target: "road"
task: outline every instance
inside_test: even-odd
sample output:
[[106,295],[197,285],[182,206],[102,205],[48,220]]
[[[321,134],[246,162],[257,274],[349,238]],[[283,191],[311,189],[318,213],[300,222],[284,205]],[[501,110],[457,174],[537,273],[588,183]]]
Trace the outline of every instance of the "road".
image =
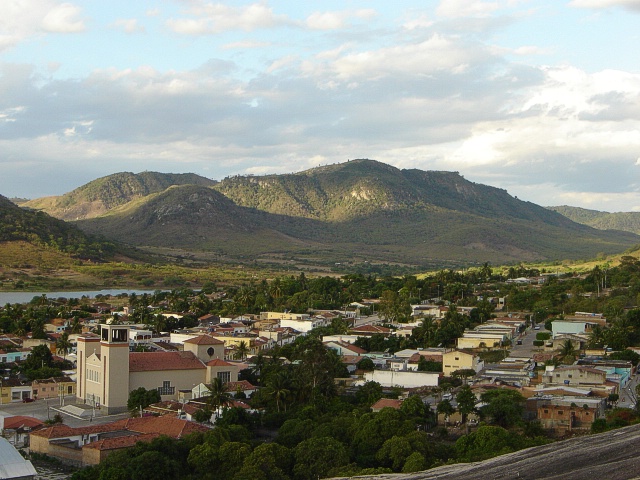
[[[0,416],[6,417],[22,415],[34,417],[42,421],[53,418],[55,414],[60,413],[63,418],[63,424],[73,427],[87,426],[93,424],[103,424],[129,417],[128,413],[116,415],[105,415],[99,409],[95,413],[95,417],[91,418],[79,418],[68,414],[60,410],[60,401],[57,399],[40,399],[30,403],[24,403],[18,402],[0,405]],[[66,396],[64,401],[66,406],[75,404],[76,400],[76,396]]]

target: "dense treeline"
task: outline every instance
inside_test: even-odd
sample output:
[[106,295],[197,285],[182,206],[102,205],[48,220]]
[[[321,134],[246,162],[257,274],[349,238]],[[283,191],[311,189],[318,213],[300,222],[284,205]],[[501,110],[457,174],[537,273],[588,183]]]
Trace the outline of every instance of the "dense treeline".
[[[548,442],[537,428],[528,426],[523,420],[524,398],[515,391],[492,392],[481,400],[486,404],[479,411],[486,424],[464,438],[449,437],[445,429],[435,429],[435,412],[426,406],[419,395],[409,396],[397,411],[387,407],[373,414],[369,407],[385,394],[376,382],[369,382],[355,392],[350,392],[336,383],[335,379],[346,375],[345,367],[333,351],[325,349],[315,334],[266,355],[258,357],[252,370],[242,372],[243,376],[263,387],[247,401],[260,413],[250,414],[239,408],[227,409],[212,431],[179,440],[161,439],[113,454],[103,464],[75,473],[74,480],[123,478],[140,479],[152,478],[245,479],[315,479],[330,476],[350,476],[366,474],[419,471],[449,462],[477,460]],[[476,400],[469,387],[463,387],[457,397],[461,413],[467,414],[476,410]],[[388,396],[397,397],[398,391],[388,391]]]

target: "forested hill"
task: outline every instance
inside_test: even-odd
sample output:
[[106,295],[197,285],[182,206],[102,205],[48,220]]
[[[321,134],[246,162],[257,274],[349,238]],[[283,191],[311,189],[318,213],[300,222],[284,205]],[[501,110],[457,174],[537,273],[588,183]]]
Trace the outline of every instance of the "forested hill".
[[360,159],[334,165],[320,167],[294,174],[227,177],[213,187],[240,205],[260,209],[271,213],[333,221],[342,221],[378,213],[405,210],[431,210],[444,209],[459,213],[542,222],[558,226],[570,227],[572,222],[533,203],[519,201],[508,194],[505,190],[467,181],[457,172],[402,170],[374,160]]
[[136,199],[155,193],[161,192],[174,185],[189,185],[212,186],[217,182],[195,174],[178,174],[151,172],[144,172],[136,174],[128,172],[122,172],[97,179],[66,194],[59,196],[39,198],[22,204],[22,206],[44,211],[57,218],[69,221],[95,217],[103,214],[112,209]]
[[328,265],[347,262],[396,262],[430,268],[470,261],[499,263],[537,260],[591,258],[600,253],[619,253],[640,242],[640,237],[629,233],[601,231],[576,223],[557,213],[513,197],[504,190],[467,181],[456,172],[437,172],[399,169],[373,160],[355,160],[350,162],[316,168],[295,174],[228,177],[212,186],[182,185],[135,199],[96,218],[89,218],[78,223],[82,229],[139,246],[157,246],[216,252],[228,256],[248,256],[269,261],[283,257]]
[[6,198],[0,195],[0,242],[25,241],[35,245],[52,247],[60,251],[84,258],[101,259],[107,258],[115,251],[114,243],[98,240],[88,235],[76,227],[42,212],[32,211],[22,209]]
[[553,206],[547,208],[563,215],[573,221],[579,223],[603,230],[617,230],[631,232],[636,234],[640,234],[640,212],[619,212],[613,213],[568,206]]

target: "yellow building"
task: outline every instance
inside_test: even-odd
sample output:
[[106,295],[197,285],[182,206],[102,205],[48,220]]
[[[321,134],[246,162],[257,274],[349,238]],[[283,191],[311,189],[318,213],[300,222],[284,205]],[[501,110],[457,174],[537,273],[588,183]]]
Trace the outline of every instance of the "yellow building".
[[461,370],[473,370],[478,372],[484,368],[484,364],[477,354],[462,350],[452,350],[454,351],[447,352],[443,354],[443,372],[444,376],[451,376],[454,371]]
[[129,392],[141,387],[150,390],[155,389],[160,393],[162,400],[177,400],[179,390],[191,390],[195,384],[210,383],[211,379],[206,376],[212,371],[207,367],[207,363],[224,357],[224,343],[207,335],[198,336],[184,342],[184,351],[166,352],[129,352],[129,327],[125,325],[102,325],[101,335],[83,335],[78,338],[77,391],[76,396],[80,402],[105,408],[108,414],[126,411]]

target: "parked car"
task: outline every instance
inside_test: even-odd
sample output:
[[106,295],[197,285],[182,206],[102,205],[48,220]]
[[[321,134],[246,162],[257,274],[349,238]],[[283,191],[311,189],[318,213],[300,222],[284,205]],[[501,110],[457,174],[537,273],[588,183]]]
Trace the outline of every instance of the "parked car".
[[23,403],[29,403],[34,402],[34,399],[29,397],[26,397],[22,399]]

